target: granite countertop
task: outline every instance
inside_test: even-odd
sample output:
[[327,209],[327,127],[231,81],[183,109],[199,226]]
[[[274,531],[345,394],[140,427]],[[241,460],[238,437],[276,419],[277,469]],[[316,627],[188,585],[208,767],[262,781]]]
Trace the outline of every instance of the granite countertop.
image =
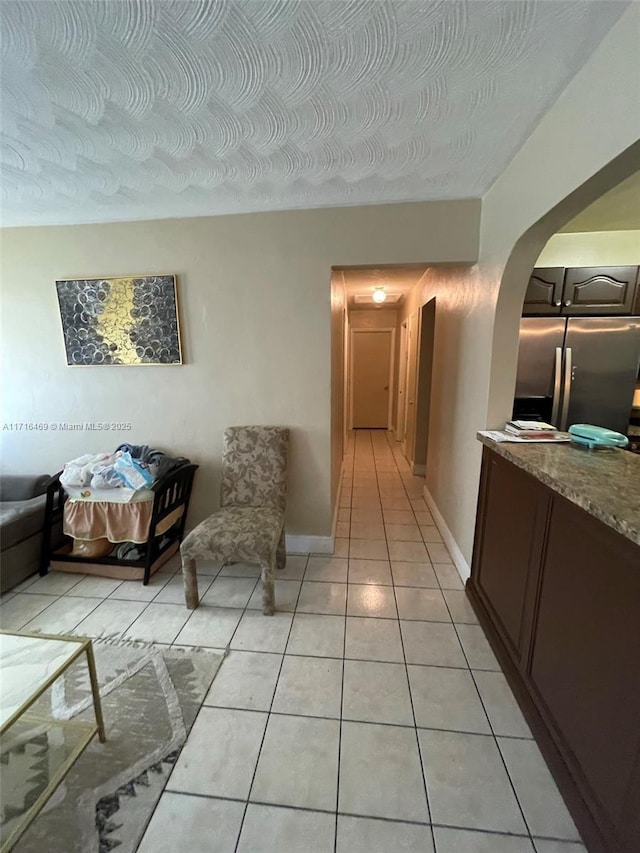
[[535,477],[551,489],[585,510],[630,540],[640,545],[640,455],[619,449],[588,450],[571,443],[555,443],[533,444],[497,442],[478,433],[478,439],[490,449]]

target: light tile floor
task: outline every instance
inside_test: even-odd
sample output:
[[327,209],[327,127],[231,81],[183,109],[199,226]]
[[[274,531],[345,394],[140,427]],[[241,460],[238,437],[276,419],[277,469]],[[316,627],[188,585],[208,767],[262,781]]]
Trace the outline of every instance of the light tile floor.
[[193,614],[185,609],[177,559],[148,585],[60,574],[31,578],[1,600],[0,619],[3,628],[130,637],[158,643],[231,649],[207,697],[138,850],[145,853],[414,853],[585,853],[576,830],[466,598],[464,588],[422,496],[423,479],[412,477],[404,460],[383,431],[357,431],[346,456],[339,510],[340,534],[334,556],[290,555],[276,586],[278,612],[272,618],[262,616],[257,569],[246,566],[199,565],[201,605]]

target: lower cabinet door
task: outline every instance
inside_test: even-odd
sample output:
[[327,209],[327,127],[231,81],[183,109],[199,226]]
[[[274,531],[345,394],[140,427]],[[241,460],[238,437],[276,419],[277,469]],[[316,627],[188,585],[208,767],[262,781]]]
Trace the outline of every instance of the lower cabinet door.
[[543,534],[535,519],[544,520],[548,503],[545,490],[538,481],[496,454],[485,452],[483,464],[483,491],[479,528],[482,532],[477,555],[474,559],[473,579],[485,604],[496,618],[508,648],[516,660],[521,659],[528,621],[525,612],[531,567],[536,561],[535,553]]
[[619,832],[624,848],[634,852],[640,850],[640,748],[636,755],[635,766],[632,780],[627,795],[624,806],[622,820]]
[[541,577],[539,604],[530,664],[530,678],[567,746],[577,760],[596,799],[617,832],[624,850],[629,849],[623,839],[635,830],[623,828],[625,807],[631,788],[635,762],[640,744],[640,564],[637,547],[564,499],[554,496]]

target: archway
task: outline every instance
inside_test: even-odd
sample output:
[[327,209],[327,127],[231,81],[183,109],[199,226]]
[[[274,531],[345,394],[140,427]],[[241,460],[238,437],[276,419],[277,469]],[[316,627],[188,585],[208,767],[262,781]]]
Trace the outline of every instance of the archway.
[[487,414],[487,424],[490,428],[501,427],[511,416],[516,373],[519,325],[525,291],[530,274],[541,251],[551,236],[578,213],[609,190],[637,171],[640,166],[640,140],[628,148],[557,204],[527,230],[514,245],[502,273],[497,298],[493,339]]

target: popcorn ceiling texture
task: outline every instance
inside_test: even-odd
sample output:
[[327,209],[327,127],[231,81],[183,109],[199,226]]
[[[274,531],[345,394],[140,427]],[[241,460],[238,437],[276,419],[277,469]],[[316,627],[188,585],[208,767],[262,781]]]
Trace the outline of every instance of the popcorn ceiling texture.
[[400,201],[481,197],[515,154],[539,119],[624,10],[627,3],[574,0],[486,0],[317,2],[230,0],[70,0],[63,2],[4,0],[0,5],[3,51],[2,98],[2,208],[4,225],[67,223],[159,218]]

